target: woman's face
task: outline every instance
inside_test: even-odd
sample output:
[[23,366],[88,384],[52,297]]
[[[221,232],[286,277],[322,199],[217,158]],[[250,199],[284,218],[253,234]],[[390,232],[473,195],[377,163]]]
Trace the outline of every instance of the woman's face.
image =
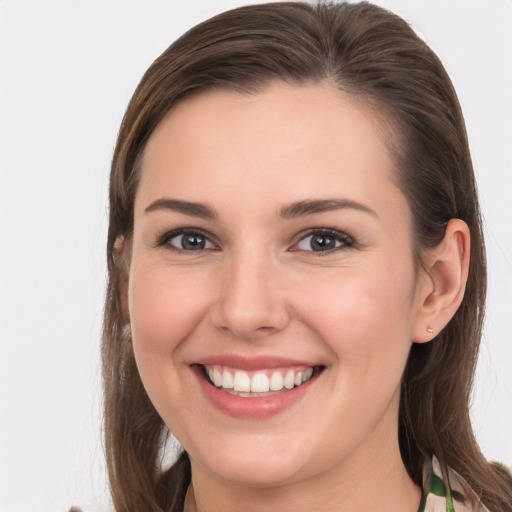
[[411,344],[419,301],[411,245],[411,220],[406,198],[395,184],[393,163],[385,145],[383,131],[373,117],[345,95],[325,84],[298,87],[276,83],[258,94],[246,95],[225,91],[210,91],[184,101],[168,115],[151,136],[146,149],[136,198],[132,257],[129,276],[128,303],[136,361],[146,390],[162,418],[190,455],[194,470],[225,480],[264,486],[295,482],[348,467],[369,468],[381,458],[397,453],[397,424],[400,382]]

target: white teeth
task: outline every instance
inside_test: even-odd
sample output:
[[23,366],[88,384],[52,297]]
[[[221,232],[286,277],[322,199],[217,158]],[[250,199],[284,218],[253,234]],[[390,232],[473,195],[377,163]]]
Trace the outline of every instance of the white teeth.
[[270,390],[274,391],[278,391],[282,390],[284,385],[284,381],[283,377],[280,372],[275,371],[277,372],[273,372],[272,377],[271,375],[269,386]]
[[314,372],[312,367],[295,368],[291,368],[286,371],[284,368],[273,370],[261,370],[250,374],[244,371],[225,368],[219,366],[213,366],[204,368],[211,382],[217,387],[242,393],[265,393],[282,391],[284,388],[289,390],[304,383],[310,379]]
[[215,386],[219,387],[222,385],[223,377],[223,376],[217,368],[214,369],[213,380]]
[[226,389],[233,389],[234,385],[234,381],[233,376],[230,372],[226,371],[224,371],[222,377],[222,382],[221,387],[225,388]]
[[270,386],[269,379],[266,374],[262,373],[256,373],[251,380],[251,392],[268,392]]
[[234,378],[234,383],[233,390],[240,392],[251,392],[251,380],[248,374],[242,371],[236,371]]
[[287,389],[291,389],[294,387],[295,381],[295,373],[293,370],[289,370],[286,374],[284,378],[284,387]]

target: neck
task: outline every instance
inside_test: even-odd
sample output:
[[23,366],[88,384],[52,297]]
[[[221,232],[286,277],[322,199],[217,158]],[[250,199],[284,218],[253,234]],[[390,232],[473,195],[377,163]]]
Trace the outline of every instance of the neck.
[[271,510],[302,512],[317,510],[325,512],[365,512],[376,509],[382,512],[416,512],[419,506],[421,491],[410,479],[404,466],[396,443],[393,450],[375,450],[366,457],[349,457],[343,462],[325,472],[312,477],[269,488],[262,488],[249,485],[220,479],[192,461],[192,481],[185,503],[185,512],[238,512],[242,510],[249,512],[261,512]]

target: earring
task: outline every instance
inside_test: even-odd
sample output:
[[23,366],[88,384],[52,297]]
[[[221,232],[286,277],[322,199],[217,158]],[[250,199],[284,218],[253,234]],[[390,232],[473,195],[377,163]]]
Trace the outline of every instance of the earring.
[[433,328],[432,328],[429,326],[427,326],[427,331],[430,335],[431,334],[434,332]]

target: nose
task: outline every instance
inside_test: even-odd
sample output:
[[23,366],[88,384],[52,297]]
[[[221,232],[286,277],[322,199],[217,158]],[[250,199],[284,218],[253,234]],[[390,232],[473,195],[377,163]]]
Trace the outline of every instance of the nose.
[[286,328],[290,320],[282,277],[282,272],[269,256],[262,256],[245,250],[243,254],[233,255],[225,263],[225,267],[219,276],[221,281],[217,297],[211,308],[211,319],[215,327],[240,339],[251,340],[265,337],[281,331]]

